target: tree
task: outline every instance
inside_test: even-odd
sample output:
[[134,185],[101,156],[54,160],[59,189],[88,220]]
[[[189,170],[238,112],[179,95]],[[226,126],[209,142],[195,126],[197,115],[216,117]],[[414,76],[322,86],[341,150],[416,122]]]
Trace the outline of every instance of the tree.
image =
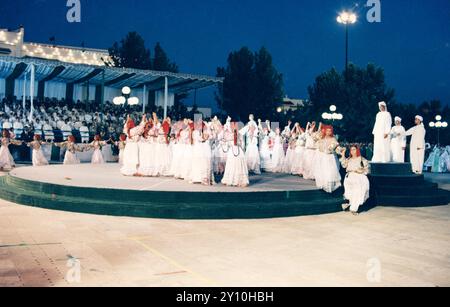
[[228,57],[226,68],[222,67],[217,68],[217,76],[224,78],[223,85],[219,87],[216,97],[219,107],[227,113],[235,120],[244,120],[251,114],[266,119],[272,119],[276,109],[283,95],[282,86],[282,75],[278,73],[272,62],[272,58],[268,51],[263,47],[259,52],[253,53],[248,47],[244,47],[237,51],[231,52]]
[[[176,63],[171,61],[164,50],[159,42],[157,42],[154,48],[154,57],[153,62],[152,69],[156,71],[165,71],[175,73],[179,73],[179,68]],[[181,106],[183,105],[182,101],[188,97],[188,94],[175,94],[175,102],[179,107],[181,114],[186,114]]]
[[265,116],[269,116],[269,120],[275,113],[277,108],[283,97],[283,92],[282,88],[283,84],[283,80],[282,76],[275,68],[272,61],[272,57],[269,53],[266,48],[262,47],[255,55],[255,63],[253,81],[253,96],[254,108],[253,112],[259,117]]
[[[443,106],[440,100],[432,100],[430,101],[426,101],[420,104],[417,108],[417,110],[411,118],[411,122],[417,114],[421,115],[424,119],[425,128],[427,129],[427,140],[432,144],[437,144],[437,129],[428,127],[429,122],[436,122],[435,116],[441,115],[443,121],[450,122],[450,110],[448,105]],[[440,141],[441,145],[450,145],[450,127],[445,129],[440,129]]]
[[[136,68],[137,69],[163,71],[178,73],[179,69],[178,65],[170,60],[159,42],[154,46],[154,57],[152,60],[150,50],[146,48],[144,39],[136,32],[129,32],[126,36],[120,43],[115,42],[111,48],[109,48],[109,53],[116,67]],[[154,92],[150,92],[149,95],[148,106],[149,110],[157,111],[154,98]],[[189,95],[181,93],[175,95],[175,103],[182,104],[182,100],[186,98]]]
[[121,67],[141,69],[151,69],[152,67],[150,50],[145,47],[145,42],[143,38],[136,32],[129,32],[126,36],[120,43],[115,42],[111,48],[109,48],[109,53],[116,67]]
[[378,108],[378,101],[386,101],[389,107],[395,105],[394,90],[387,87],[383,69],[372,64],[368,64],[365,68],[360,68],[350,63],[345,77],[345,72],[339,73],[334,68],[329,71],[322,74],[317,77],[314,84],[308,88],[311,103],[307,108],[307,113],[310,120],[315,119],[320,121],[322,112],[328,112],[329,105],[336,105],[339,113],[344,114],[344,119],[335,125],[340,135],[353,142],[372,142],[372,130]]
[[154,49],[154,54],[153,65],[152,69],[158,71],[166,71],[176,73],[180,72],[179,71],[179,69],[176,63],[170,61],[166,53],[161,46],[159,42],[157,42]]

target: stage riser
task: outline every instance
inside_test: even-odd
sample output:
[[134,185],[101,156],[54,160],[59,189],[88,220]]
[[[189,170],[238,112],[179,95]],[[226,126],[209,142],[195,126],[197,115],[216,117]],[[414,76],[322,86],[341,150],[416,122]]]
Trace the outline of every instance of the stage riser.
[[431,196],[429,195],[434,193],[433,192],[437,190],[438,186],[436,185],[431,185],[433,186],[422,187],[418,186],[416,187],[404,186],[390,187],[392,186],[384,187],[386,186],[379,187],[378,186],[376,190],[379,195],[394,195],[411,197],[412,196],[416,197],[417,196]]
[[413,174],[412,169],[412,165],[409,163],[370,163],[370,170],[372,175],[381,175],[406,176],[411,175]]
[[371,174],[369,178],[371,185],[371,197],[374,202],[381,206],[412,207],[418,207],[446,205],[450,203],[450,196],[444,191],[439,190],[437,184],[425,181],[424,175],[416,175],[411,172],[411,164],[407,163],[401,164],[392,163],[382,164],[379,163],[375,164],[371,163]]
[[[324,198],[329,197],[325,192],[316,190],[310,191],[269,192],[227,193],[216,192],[212,193],[186,192],[169,192],[143,191],[121,190],[86,188],[64,186],[30,181],[10,176],[6,176],[6,181],[9,186],[23,190],[72,197],[82,197],[92,199],[108,201],[116,201],[119,199],[138,202],[144,202],[150,200],[159,203],[188,202],[206,203],[225,202],[229,203],[254,202],[258,203],[266,201],[294,201],[307,199],[312,201]],[[336,195],[342,195],[342,191],[338,191]]]
[[[340,212],[343,201],[343,188],[332,194],[328,194],[320,190],[302,191],[281,191],[241,192],[243,189],[236,189],[236,192],[187,192],[151,191],[103,189],[58,185],[32,181],[9,175],[0,178],[0,198],[25,205],[55,210],[92,214],[149,218],[178,219],[257,219],[326,214]],[[447,205],[450,201],[450,194],[439,190],[436,184],[426,182],[423,176],[415,175],[405,176],[369,176],[371,183],[371,199],[360,209],[364,211],[377,206],[417,207]]]
[[427,196],[415,197],[413,198],[405,196],[406,197],[378,197],[378,201],[380,206],[395,207],[420,207],[435,206],[439,206],[448,205],[450,201],[448,195],[438,194],[439,195]]
[[394,186],[401,185],[405,186],[408,185],[422,185],[424,181],[424,176],[422,175],[400,176],[379,176],[369,175],[369,180],[373,183],[379,185],[396,185]]
[[288,202],[282,201],[269,203],[265,202],[257,204],[245,203],[238,204],[222,203],[182,203],[162,204],[149,202],[143,203],[111,202],[103,203],[84,198],[55,197],[46,193],[29,192],[19,189],[14,189],[6,184],[1,186],[0,192],[3,198],[13,202],[41,208],[74,212],[105,215],[173,219],[251,219],[313,215],[339,212],[341,201],[338,199],[328,199],[321,202],[295,201]]

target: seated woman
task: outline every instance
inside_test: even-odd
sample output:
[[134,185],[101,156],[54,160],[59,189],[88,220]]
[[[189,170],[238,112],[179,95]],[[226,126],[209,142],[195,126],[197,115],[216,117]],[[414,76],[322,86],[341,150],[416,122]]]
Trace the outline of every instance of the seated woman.
[[346,148],[341,149],[337,149],[337,151],[341,157],[340,161],[343,168],[345,168],[347,172],[344,182],[345,193],[344,195],[345,199],[349,201],[349,203],[343,204],[342,207],[344,211],[349,210],[355,215],[357,215],[359,207],[365,203],[369,199],[370,184],[367,175],[369,172],[369,164],[367,160],[361,156],[360,149],[356,146],[352,146],[350,149],[350,157],[346,159],[345,156]]

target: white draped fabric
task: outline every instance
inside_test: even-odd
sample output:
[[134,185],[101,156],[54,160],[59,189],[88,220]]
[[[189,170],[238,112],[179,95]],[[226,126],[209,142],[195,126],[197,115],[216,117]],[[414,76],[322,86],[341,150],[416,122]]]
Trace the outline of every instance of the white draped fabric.
[[[155,105],[157,106],[164,107],[164,91],[159,91],[155,92]],[[167,106],[170,107],[174,105],[175,99],[175,94],[170,92],[168,94],[168,102]]]
[[46,82],[45,87],[44,96],[50,98],[55,98],[60,99],[65,98],[66,94],[66,85],[65,83],[57,82]]
[[121,90],[119,89],[114,88],[110,87],[104,87],[104,99],[105,103],[107,101],[112,102],[114,98],[121,95]]
[[[15,82],[14,95],[18,98],[16,99],[21,99],[23,96],[24,81],[23,76],[20,78],[15,80]],[[27,99],[29,99],[30,93],[30,87],[31,83],[30,82],[30,75],[28,74],[27,78],[25,96],[26,94]],[[36,80],[34,83],[34,97],[37,97],[38,87],[38,83]]]
[[[87,97],[88,92],[87,89],[88,88],[86,85],[80,84],[76,84],[75,86],[74,84],[74,89],[73,100],[76,101],[80,100],[81,101],[85,101]],[[90,101],[94,101],[95,99],[95,86],[93,85],[89,85],[89,96],[88,100]]]
[[373,157],[372,162],[379,163],[389,163],[391,154],[390,151],[390,140],[389,135],[391,131],[392,125],[392,118],[390,113],[386,111],[380,111],[377,115],[375,124],[372,132],[374,136],[374,153]]

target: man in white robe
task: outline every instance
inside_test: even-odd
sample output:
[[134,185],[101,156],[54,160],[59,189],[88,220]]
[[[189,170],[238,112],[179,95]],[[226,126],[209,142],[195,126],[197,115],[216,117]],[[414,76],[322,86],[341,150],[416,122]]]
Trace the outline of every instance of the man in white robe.
[[410,129],[406,132],[406,136],[412,136],[410,146],[410,158],[413,172],[417,174],[422,174],[423,170],[424,161],[425,153],[425,140],[426,132],[425,128],[423,124],[423,118],[418,115],[415,119],[416,126]]
[[391,131],[392,123],[392,119],[391,115],[387,110],[387,106],[385,102],[380,102],[379,105],[380,112],[377,115],[376,120],[373,131],[374,139],[374,153],[373,157],[372,162],[379,163],[390,163],[390,140],[389,136]]
[[406,138],[406,132],[404,128],[401,123],[402,119],[399,117],[395,117],[394,122],[395,120],[395,125],[392,129],[390,134],[391,138],[391,145],[390,143],[392,161],[398,163],[404,163],[405,161]]

